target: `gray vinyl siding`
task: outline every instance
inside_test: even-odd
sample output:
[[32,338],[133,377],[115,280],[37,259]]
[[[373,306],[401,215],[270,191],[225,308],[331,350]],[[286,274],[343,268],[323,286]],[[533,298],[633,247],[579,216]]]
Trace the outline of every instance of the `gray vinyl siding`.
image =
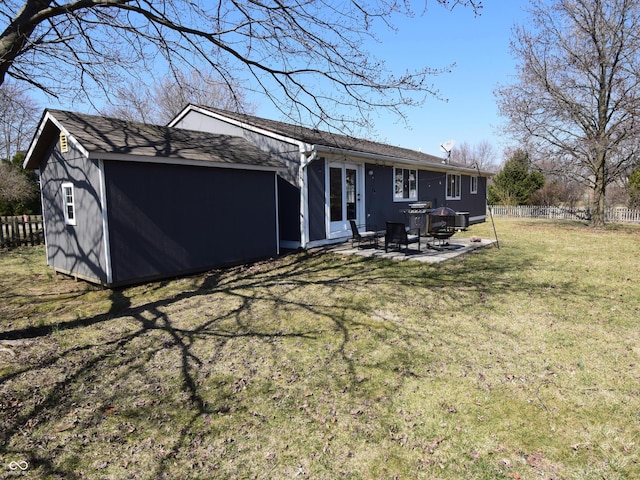
[[300,219],[300,190],[278,175],[278,211],[279,231],[280,239],[284,242],[291,244],[298,244],[301,242]]
[[109,217],[109,233],[114,285],[201,271],[224,265],[237,264],[272,256],[277,253],[276,199],[276,178],[273,172],[107,161],[105,166],[107,198]]
[[240,127],[236,125],[201,113],[196,111],[191,111],[181,119],[174,125],[175,127],[212,133],[236,136],[244,138],[260,149],[283,161],[287,167],[287,172],[280,175],[293,185],[297,185],[300,162],[300,154],[298,145],[295,143],[287,142],[258,133],[251,130]]
[[[394,201],[394,167],[366,164],[365,171],[373,170],[373,176],[366,175],[366,222],[369,228],[384,229],[386,221],[399,222],[406,222],[408,217],[401,211],[409,208],[409,204],[413,203],[417,200],[405,201]],[[444,179],[440,182],[439,177],[445,174],[423,170],[418,171],[418,201],[425,202],[432,202],[432,206],[441,206],[444,199]]]
[[461,196],[460,200],[447,200],[445,205],[459,212],[468,212],[470,217],[470,218],[486,216],[487,179],[486,177],[478,177],[478,186],[477,193],[474,194],[470,193],[471,180],[471,176],[467,175],[461,175]]
[[269,153],[274,157],[284,162],[288,171],[279,174],[282,181],[279,182],[279,222],[280,238],[282,242],[297,243],[301,242],[300,217],[300,191],[299,180],[300,156],[299,147],[295,144],[269,137],[201,113],[196,111],[191,111],[173,126],[183,128],[212,133],[237,136],[244,138],[260,149]]
[[[407,216],[401,212],[417,201],[394,201],[394,188],[393,167],[367,164],[364,172],[373,171],[373,176],[365,175],[366,209],[366,222],[368,226],[383,229],[386,221],[392,221],[408,223]],[[417,202],[430,202],[433,208],[445,206],[461,212],[469,212],[471,217],[485,215],[486,209],[486,178],[479,177],[478,182],[478,194],[470,194],[470,177],[462,174],[461,181],[461,200],[446,200],[446,173],[418,169],[418,197]]]
[[[50,150],[44,161],[40,166],[40,177],[42,189],[45,237],[47,242],[46,248],[48,264],[56,270],[103,283],[107,280],[100,194],[100,175],[98,163],[88,159],[69,142],[69,152],[61,153],[56,142],[52,141]],[[66,225],[64,215],[64,203],[62,183],[71,182],[74,187],[74,197],[76,220],[76,225]]]
[[310,241],[322,240],[326,238],[325,187],[325,168],[326,164],[323,157],[313,162],[307,167],[308,183],[309,238]]

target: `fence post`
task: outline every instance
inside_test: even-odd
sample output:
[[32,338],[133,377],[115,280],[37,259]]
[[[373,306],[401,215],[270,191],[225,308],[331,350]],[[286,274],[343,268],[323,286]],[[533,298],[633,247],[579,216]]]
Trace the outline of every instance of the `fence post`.
[[18,216],[0,216],[0,248],[12,248],[22,246],[34,246],[43,243],[44,237],[42,233],[44,227],[41,216],[35,215],[25,215]]

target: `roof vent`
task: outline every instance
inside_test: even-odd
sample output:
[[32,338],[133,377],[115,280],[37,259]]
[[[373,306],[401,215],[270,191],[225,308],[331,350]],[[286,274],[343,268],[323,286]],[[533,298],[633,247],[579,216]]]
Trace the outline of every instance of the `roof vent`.
[[62,131],[60,134],[60,149],[62,153],[67,153],[68,151],[68,140],[66,135]]

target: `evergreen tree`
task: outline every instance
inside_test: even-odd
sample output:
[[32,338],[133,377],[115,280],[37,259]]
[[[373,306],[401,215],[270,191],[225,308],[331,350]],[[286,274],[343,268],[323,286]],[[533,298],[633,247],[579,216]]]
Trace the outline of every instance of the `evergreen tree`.
[[502,169],[493,179],[493,184],[489,187],[488,200],[489,204],[514,205],[521,205],[528,204],[532,194],[544,186],[545,180],[541,172],[531,170],[531,162],[528,153],[522,150],[516,150],[511,156]]
[[631,174],[628,179],[629,208],[632,208],[636,209],[640,208],[640,167],[634,170]]

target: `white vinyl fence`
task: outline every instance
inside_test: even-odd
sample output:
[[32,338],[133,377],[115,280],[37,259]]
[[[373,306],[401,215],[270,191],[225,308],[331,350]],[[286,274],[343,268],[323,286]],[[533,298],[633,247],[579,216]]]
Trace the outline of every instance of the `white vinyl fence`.
[[[591,216],[589,208],[579,207],[531,206],[508,206],[496,205],[494,206],[489,206],[494,216],[501,216],[525,218],[561,219],[568,220],[589,220]],[[607,208],[605,211],[605,222],[614,223],[627,223],[640,224],[640,210],[634,210],[626,208]]]

